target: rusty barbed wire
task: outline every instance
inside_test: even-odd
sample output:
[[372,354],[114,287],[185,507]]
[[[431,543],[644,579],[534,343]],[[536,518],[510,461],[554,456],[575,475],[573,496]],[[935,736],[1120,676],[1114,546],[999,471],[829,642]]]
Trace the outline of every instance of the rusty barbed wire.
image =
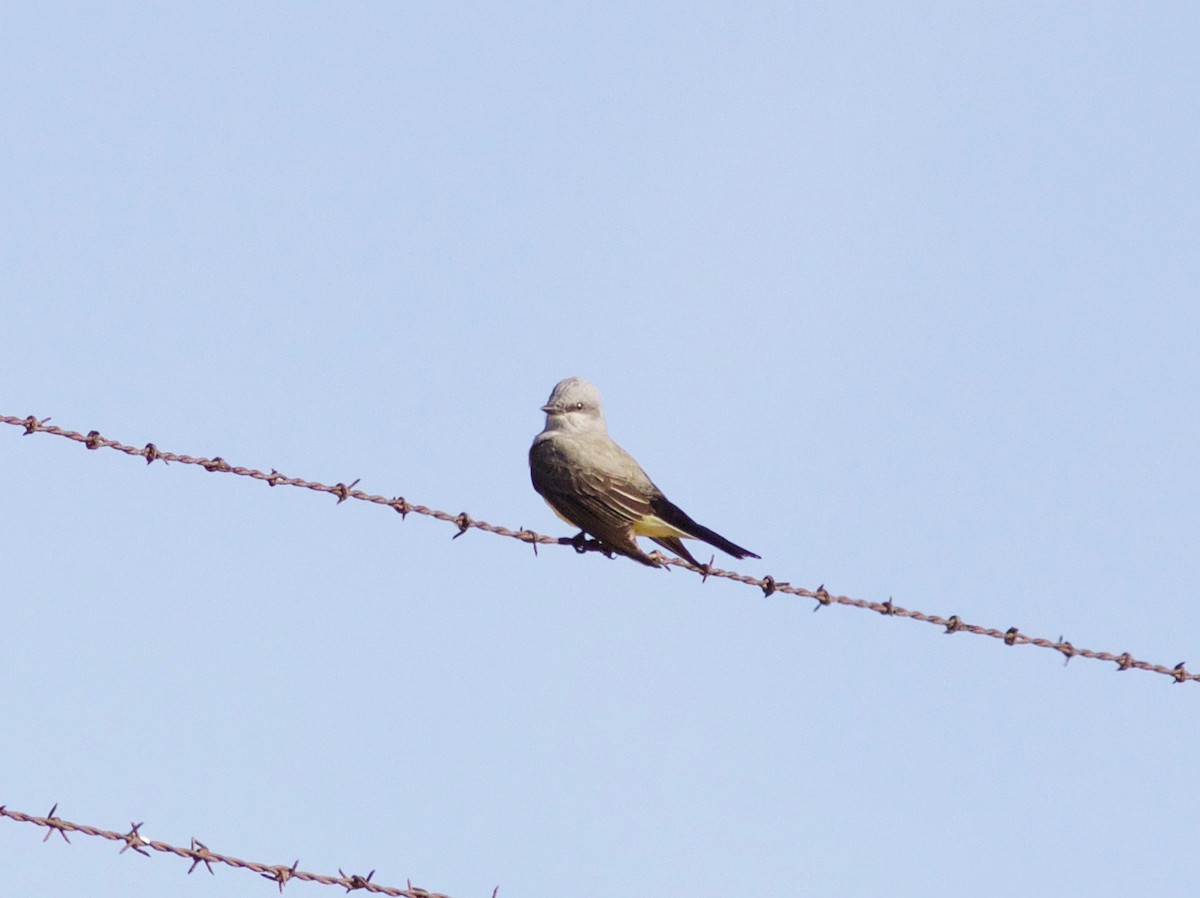
[[[373,882],[374,870],[366,875],[347,874],[339,868],[339,876],[316,874],[299,869],[299,859],[290,865],[268,864],[244,860],[215,852],[194,837],[187,848],[144,837],[139,831],[144,823],[130,823],[130,830],[124,833],[69,821],[57,816],[57,803],[44,818],[0,806],[0,817],[47,828],[43,843],[56,832],[70,845],[69,833],[79,833],[124,844],[119,853],[131,850],[148,858],[150,851],[173,855],[192,862],[187,872],[191,875],[202,863],[210,874],[215,874],[212,865],[217,864],[248,870],[276,883],[281,893],[291,879],[343,887],[347,892],[361,890],[397,898],[449,898],[445,895],[413,886],[410,880],[405,888],[386,886]],[[492,892],[492,898],[497,898],[498,887]]]
[[[407,501],[402,497],[389,498],[354,489],[359,480],[332,485],[285,476],[274,469],[267,473],[257,469],[231,465],[220,457],[206,458],[161,451],[151,442],[140,448],[103,437],[94,429],[86,435],[48,424],[49,418],[0,416],[0,423],[23,428],[25,435],[44,432],[81,443],[91,450],[106,448],[145,459],[148,465],[157,460],[200,466],[208,471],[234,474],[266,482],[270,486],[286,485],[332,494],[340,504],[349,498],[390,507],[406,518],[410,512],[456,525],[455,540],[472,528],[532,544],[536,555],[538,544],[568,545],[580,553],[594,551],[612,555],[600,542],[579,537],[554,538],[525,528],[515,530],[473,518],[465,511],[456,515]],[[1125,652],[1119,654],[1076,647],[1062,636],[1056,640],[1026,635],[1014,627],[1003,630],[965,622],[957,615],[943,617],[896,605],[891,597],[884,603],[828,593],[823,584],[811,590],[780,581],[769,575],[759,578],[715,567],[711,562],[699,566],[654,552],[667,565],[681,567],[699,574],[703,583],[710,577],[725,579],[761,589],[765,598],[778,593],[816,600],[814,610],[834,604],[872,611],[890,617],[905,618],[945,628],[945,634],[966,633],[998,639],[1008,646],[1028,645],[1060,652],[1068,663],[1074,656],[1117,664],[1117,671],[1136,669],[1166,676],[1176,683],[1200,680],[1200,673],[1188,672],[1183,661],[1173,667],[1140,660]]]

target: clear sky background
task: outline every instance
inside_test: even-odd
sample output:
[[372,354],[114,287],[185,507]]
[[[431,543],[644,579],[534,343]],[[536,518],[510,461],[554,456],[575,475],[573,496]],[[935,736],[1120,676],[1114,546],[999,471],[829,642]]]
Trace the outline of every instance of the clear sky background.
[[[1200,6],[1091,3],[965,4],[6,4],[0,14],[0,410],[122,440],[361,488],[510,526],[569,535],[529,486],[526,452],[553,383],[580,374],[602,389],[611,431],[683,509],[763,557],[721,566],[1087,646],[1200,669],[1200,418]],[[141,820],[149,837],[323,873],[344,869],[467,898],[644,895],[1197,895],[1199,685],[970,636],[711,580],[507,540],[328,496],[139,460],[2,427],[0,804],[113,829]],[[42,830],[0,819],[0,892],[13,895],[269,897],[275,885],[226,867],[211,878],[164,854],[143,859],[92,838],[41,844]],[[287,896],[334,893],[293,882]]]

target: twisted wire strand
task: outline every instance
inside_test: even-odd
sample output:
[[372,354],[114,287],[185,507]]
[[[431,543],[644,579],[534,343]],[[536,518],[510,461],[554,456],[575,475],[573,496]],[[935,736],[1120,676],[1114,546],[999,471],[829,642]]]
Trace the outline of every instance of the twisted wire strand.
[[[105,437],[93,430],[86,435],[47,423],[50,418],[0,416],[0,423],[23,428],[24,434],[47,433],[80,443],[90,450],[105,448],[145,459],[148,464],[159,461],[201,466],[207,471],[232,474],[265,482],[271,486],[290,486],[331,494],[341,503],[349,499],[390,507],[405,517],[410,513],[434,518],[458,527],[453,539],[472,529],[523,541],[533,546],[554,544],[572,546],[578,552],[597,551],[612,554],[596,540],[551,537],[525,528],[512,529],[474,518],[464,511],[456,515],[397,497],[390,498],[356,489],[357,481],[332,485],[283,475],[273,468],[270,472],[248,467],[232,465],[220,457],[207,458],[162,451],[151,442],[140,448]],[[1028,645],[1060,652],[1068,662],[1073,657],[1116,663],[1118,671],[1139,670],[1163,675],[1178,683],[1200,680],[1200,674],[1187,671],[1183,661],[1173,667],[1134,658],[1129,652],[1117,653],[1076,647],[1061,637],[1057,640],[1023,634],[1016,626],[1004,630],[965,622],[957,615],[945,617],[899,606],[890,598],[884,603],[828,593],[823,584],[814,590],[798,587],[769,575],[759,578],[707,564],[696,566],[684,560],[655,553],[666,564],[699,573],[703,581],[714,576],[761,589],[765,596],[781,593],[815,600],[819,606],[838,605],[873,611],[889,617],[905,618],[945,628],[945,633],[968,633],[1000,640],[1009,646]]]
[[[248,870],[277,883],[280,893],[291,879],[344,887],[348,891],[361,890],[397,898],[448,898],[448,896],[412,886],[410,881],[405,888],[386,886],[373,882],[374,870],[366,875],[347,874],[340,870],[338,876],[311,873],[300,869],[298,860],[291,865],[269,864],[245,860],[213,851],[193,837],[189,848],[143,837],[139,830],[145,823],[130,823],[131,829],[124,833],[69,821],[57,816],[57,803],[46,816],[31,815],[0,805],[0,817],[45,828],[44,843],[57,831],[69,843],[68,833],[77,833],[123,843],[120,853],[131,851],[150,858],[150,851],[173,855],[192,862],[188,874],[202,865],[213,874],[213,863]],[[498,888],[492,892],[492,898],[497,898]]]

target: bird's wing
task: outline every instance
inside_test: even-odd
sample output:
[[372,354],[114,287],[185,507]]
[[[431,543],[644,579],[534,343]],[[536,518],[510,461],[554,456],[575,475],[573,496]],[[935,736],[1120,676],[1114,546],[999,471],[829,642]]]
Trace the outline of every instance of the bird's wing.
[[[603,464],[604,454],[564,438],[537,441],[530,450],[530,467],[534,487],[559,515],[614,549],[645,563],[654,564],[638,546],[634,537],[634,524],[651,512],[651,498],[638,489],[637,485],[607,469]],[[581,449],[585,454],[581,460]]]

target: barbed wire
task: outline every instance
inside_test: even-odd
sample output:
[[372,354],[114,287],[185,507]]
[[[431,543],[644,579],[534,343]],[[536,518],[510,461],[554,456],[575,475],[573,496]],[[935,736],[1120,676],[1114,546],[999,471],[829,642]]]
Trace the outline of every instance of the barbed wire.
[[[80,443],[92,450],[106,448],[145,459],[148,465],[157,460],[200,466],[208,471],[232,474],[266,482],[270,486],[292,486],[330,494],[340,503],[352,499],[392,508],[405,519],[410,512],[456,525],[455,539],[472,528],[532,544],[536,554],[539,544],[567,545],[579,552],[597,551],[612,555],[599,541],[581,538],[554,538],[522,527],[515,530],[474,518],[465,512],[454,514],[410,502],[402,497],[390,498],[355,489],[358,481],[332,485],[286,476],[273,469],[269,472],[230,464],[220,457],[208,458],[166,452],[149,443],[140,448],[104,437],[94,430],[86,435],[48,424],[49,418],[0,416],[0,423],[24,428],[24,434],[47,433]],[[759,578],[715,567],[712,562],[699,566],[654,552],[665,565],[681,567],[699,574],[702,582],[711,577],[725,579],[761,589],[765,597],[778,593],[816,600],[815,610],[834,604],[872,611],[889,617],[909,619],[945,628],[947,634],[968,633],[1000,640],[1007,646],[1028,645],[1060,652],[1068,663],[1074,656],[1117,664],[1117,671],[1140,670],[1167,676],[1177,683],[1200,680],[1200,674],[1187,671],[1183,661],[1173,667],[1134,658],[1129,652],[1117,653],[1076,647],[1061,636],[1057,640],[1026,635],[1015,626],[1004,630],[965,622],[956,614],[946,617],[897,606],[891,597],[884,603],[828,593],[823,584],[812,590],[796,586],[769,575]]]
[[[299,869],[299,859],[290,865],[274,865],[244,860],[215,852],[194,837],[187,848],[144,837],[139,831],[144,823],[130,823],[130,830],[124,833],[72,822],[56,816],[58,804],[54,804],[47,816],[41,817],[9,809],[0,804],[0,817],[47,828],[43,843],[57,832],[70,844],[67,833],[80,833],[124,844],[119,853],[131,851],[150,858],[149,850],[172,855],[192,862],[187,872],[191,875],[201,864],[214,876],[213,864],[223,864],[234,868],[248,870],[277,883],[280,893],[291,879],[344,887],[348,891],[362,890],[398,898],[449,898],[442,893],[434,893],[412,885],[410,880],[405,888],[391,887],[372,882],[375,869],[366,875],[348,874],[339,869],[339,876],[316,874]],[[493,890],[492,898],[497,898],[499,886]]]

